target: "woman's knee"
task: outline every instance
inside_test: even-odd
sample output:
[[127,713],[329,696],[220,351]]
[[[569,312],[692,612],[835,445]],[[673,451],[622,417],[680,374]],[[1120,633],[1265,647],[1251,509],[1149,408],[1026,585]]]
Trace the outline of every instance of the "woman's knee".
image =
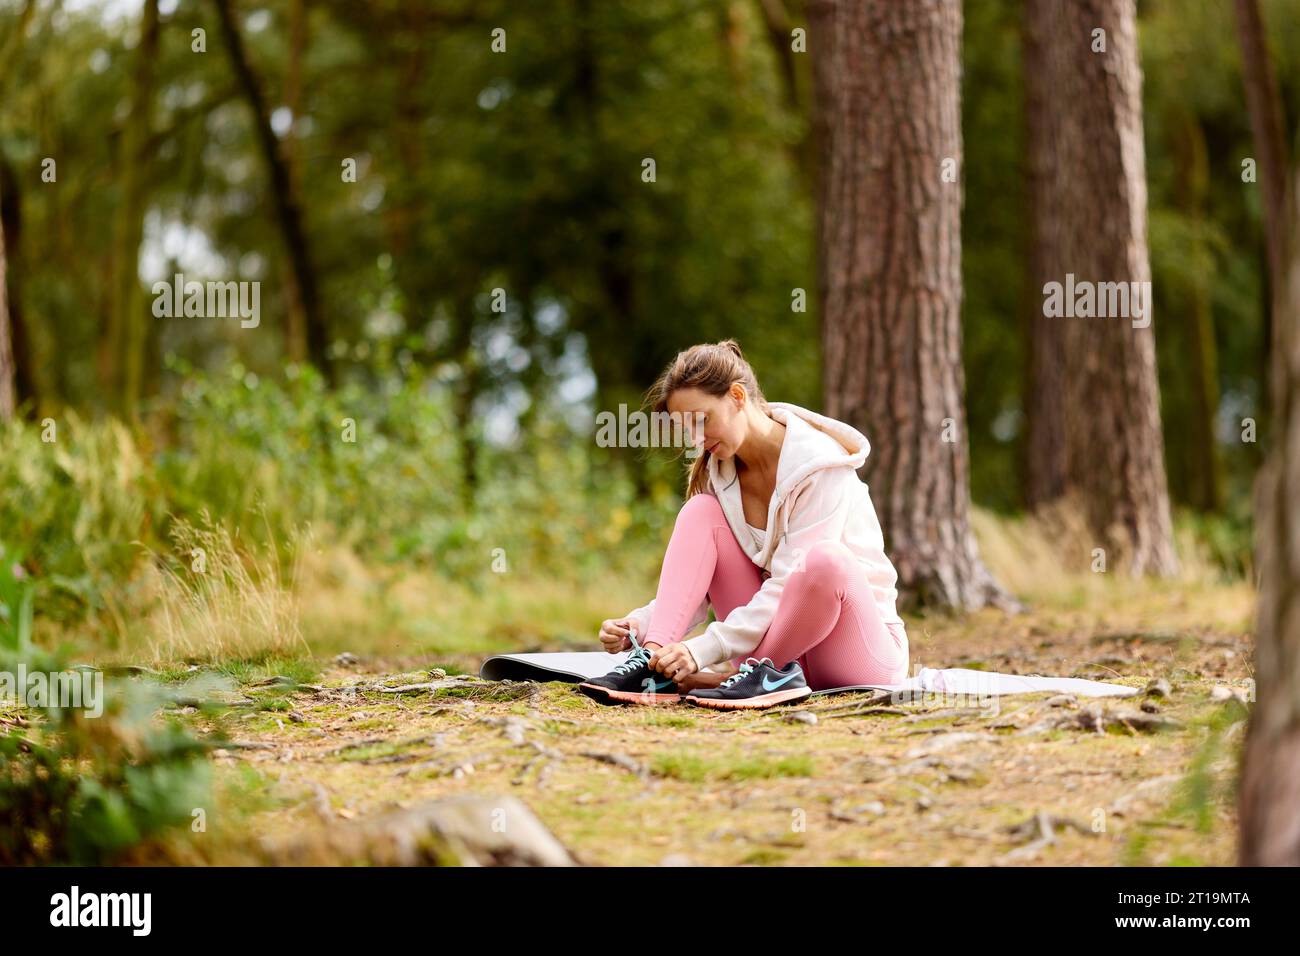
[[802,557],[802,561],[797,560],[786,586],[805,593],[811,593],[842,596],[852,573],[856,559],[846,546],[836,541],[822,541],[812,545]]
[[699,493],[688,498],[679,510],[676,521],[678,524],[687,523],[692,524],[699,523],[711,525],[726,521],[720,503],[714,495],[707,493]]

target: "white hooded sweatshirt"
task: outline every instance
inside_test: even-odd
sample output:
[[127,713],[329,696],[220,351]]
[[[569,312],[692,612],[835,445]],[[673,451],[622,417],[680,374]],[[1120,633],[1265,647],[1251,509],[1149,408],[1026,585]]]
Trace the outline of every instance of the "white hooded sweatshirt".
[[[726,661],[738,664],[757,647],[772,622],[787,576],[801,564],[813,544],[824,540],[841,541],[857,557],[885,624],[903,623],[896,610],[897,572],[884,551],[883,534],[866,484],[856,474],[871,450],[865,435],[849,425],[789,403],[768,402],[771,417],[786,426],[777,469],[776,485],[769,503],[766,535],[760,545],[745,519],[734,459],[708,459],[709,492],[717,497],[734,536],[750,559],[768,575],[748,604],[737,607],[723,620],[712,621],[701,635],[683,641],[701,669],[727,671]],[[635,623],[638,636],[646,634],[655,600],[625,615]],[[687,633],[707,619],[710,605],[706,597],[691,619]]]

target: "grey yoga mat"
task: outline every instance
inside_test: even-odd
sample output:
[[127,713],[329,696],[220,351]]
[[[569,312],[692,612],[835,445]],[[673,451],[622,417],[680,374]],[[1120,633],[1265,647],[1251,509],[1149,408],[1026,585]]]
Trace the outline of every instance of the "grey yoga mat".
[[[1066,693],[1090,697],[1125,697],[1138,695],[1139,689],[1123,685],[1077,678],[1010,674],[959,668],[936,669],[922,667],[918,673],[897,684],[850,685],[813,691],[812,696],[864,690],[936,692],[981,697],[1040,692]],[[522,653],[494,655],[484,660],[479,676],[489,680],[521,680],[578,682],[606,674],[629,656],[627,651],[611,654],[596,652]]]

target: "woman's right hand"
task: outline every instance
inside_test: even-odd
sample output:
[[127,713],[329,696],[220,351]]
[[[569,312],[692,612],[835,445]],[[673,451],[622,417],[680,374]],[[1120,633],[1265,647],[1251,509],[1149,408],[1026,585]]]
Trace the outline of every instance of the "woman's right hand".
[[611,619],[603,621],[600,628],[599,637],[605,651],[612,654],[631,648],[630,631],[637,626],[635,621],[629,618]]

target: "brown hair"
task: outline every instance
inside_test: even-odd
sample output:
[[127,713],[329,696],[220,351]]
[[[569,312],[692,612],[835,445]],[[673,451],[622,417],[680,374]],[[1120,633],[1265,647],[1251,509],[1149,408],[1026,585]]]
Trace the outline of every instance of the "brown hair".
[[[680,388],[696,388],[709,395],[719,397],[726,394],[733,383],[738,382],[745,387],[749,401],[757,403],[767,413],[768,406],[752,368],[744,357],[739,343],[732,338],[715,343],[698,344],[678,353],[646,394],[654,413],[666,413],[669,396]],[[707,490],[709,453],[702,451],[692,464],[687,482],[686,499]]]

